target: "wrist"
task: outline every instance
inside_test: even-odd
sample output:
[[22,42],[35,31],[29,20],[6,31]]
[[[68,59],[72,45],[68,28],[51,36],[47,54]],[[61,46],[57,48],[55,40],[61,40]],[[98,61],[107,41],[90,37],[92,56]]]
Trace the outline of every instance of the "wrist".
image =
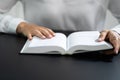
[[16,33],[22,33],[24,28],[25,27],[27,23],[25,22],[21,22],[18,26],[16,30]]
[[114,32],[120,35],[120,33],[119,33],[115,30],[111,30]]

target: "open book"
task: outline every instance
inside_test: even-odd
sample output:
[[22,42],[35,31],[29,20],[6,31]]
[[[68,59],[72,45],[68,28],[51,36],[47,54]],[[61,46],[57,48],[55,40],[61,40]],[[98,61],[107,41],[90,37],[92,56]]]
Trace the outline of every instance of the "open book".
[[105,50],[114,48],[112,46],[112,45],[104,41],[102,42],[98,42],[97,40],[100,34],[98,31],[84,31],[80,32],[75,32],[71,33],[67,38],[66,35],[62,33],[55,33],[55,37],[54,37],[50,39],[41,39],[37,37],[32,37],[34,38],[30,41],[31,40],[27,40],[25,44],[20,53],[29,53],[36,54],[34,53],[45,54],[53,54],[53,53],[57,54],[61,53],[62,54],[69,54],[78,53],[92,51]]

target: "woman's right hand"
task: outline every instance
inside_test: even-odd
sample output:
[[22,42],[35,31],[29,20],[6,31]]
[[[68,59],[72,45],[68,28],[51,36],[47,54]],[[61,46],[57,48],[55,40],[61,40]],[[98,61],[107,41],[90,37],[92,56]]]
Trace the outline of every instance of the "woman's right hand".
[[47,38],[51,38],[55,36],[55,34],[51,29],[41,26],[37,26],[37,25],[24,22],[21,22],[18,26],[16,30],[17,33],[21,33],[27,37],[28,37],[29,40],[31,40],[33,36],[35,36],[39,37],[43,39]]

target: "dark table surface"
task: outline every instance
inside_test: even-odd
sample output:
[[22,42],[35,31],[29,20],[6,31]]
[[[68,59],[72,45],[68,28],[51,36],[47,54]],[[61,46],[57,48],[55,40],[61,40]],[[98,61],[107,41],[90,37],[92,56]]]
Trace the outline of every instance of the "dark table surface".
[[91,53],[82,54],[70,56],[54,55],[23,55],[19,54],[19,53],[23,46],[26,40],[26,38],[21,36],[12,35],[4,34],[0,34],[0,80],[120,80],[120,55],[114,56],[115,57],[98,54],[97,52]]

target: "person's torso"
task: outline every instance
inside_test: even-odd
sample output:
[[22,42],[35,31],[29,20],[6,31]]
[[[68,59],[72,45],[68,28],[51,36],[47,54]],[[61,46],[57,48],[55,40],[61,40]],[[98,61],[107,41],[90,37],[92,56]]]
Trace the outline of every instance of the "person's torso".
[[37,24],[43,26],[53,29],[58,30],[70,30],[74,31],[83,30],[99,30],[103,29],[104,24],[108,0],[22,0],[23,6],[24,6],[25,20],[29,21],[29,22]]

